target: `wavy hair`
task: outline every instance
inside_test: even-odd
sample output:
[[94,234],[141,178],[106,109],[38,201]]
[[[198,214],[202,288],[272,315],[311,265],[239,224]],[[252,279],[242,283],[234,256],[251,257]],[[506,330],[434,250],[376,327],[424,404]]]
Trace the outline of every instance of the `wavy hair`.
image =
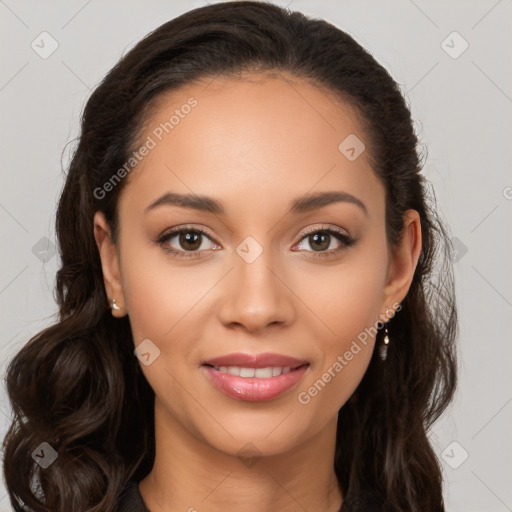
[[[16,511],[113,512],[121,491],[129,479],[139,481],[151,471],[155,454],[154,421],[154,394],[133,354],[134,344],[128,317],[113,319],[104,287],[101,263],[93,232],[93,218],[96,211],[104,212],[116,243],[118,234],[117,201],[126,179],[102,196],[96,193],[137,149],[141,132],[153,105],[162,94],[201,80],[253,71],[264,73],[286,72],[333,93],[355,109],[362,122],[373,170],[386,189],[386,234],[390,247],[401,241],[404,211],[416,209],[421,219],[422,249],[409,291],[399,312],[388,323],[392,340],[385,363],[378,358],[376,349],[361,383],[339,413],[334,467],[344,500],[342,511],[367,511],[374,503],[381,510],[396,512],[425,512],[444,511],[441,467],[428,438],[429,429],[451,401],[456,385],[455,341],[458,328],[450,240],[423,175],[416,136],[409,109],[397,83],[377,60],[348,34],[327,22],[265,2],[237,1],[214,4],[188,11],[156,28],[127,52],[102,80],[87,101],[81,119],[81,131],[71,159],[56,213],[56,228],[61,264],[56,277],[56,298],[59,308],[59,320],[30,339],[10,361],[6,375],[6,387],[14,417],[3,443],[4,456],[3,471],[11,503]],[[56,460],[43,470],[31,454],[45,441],[59,454]]]

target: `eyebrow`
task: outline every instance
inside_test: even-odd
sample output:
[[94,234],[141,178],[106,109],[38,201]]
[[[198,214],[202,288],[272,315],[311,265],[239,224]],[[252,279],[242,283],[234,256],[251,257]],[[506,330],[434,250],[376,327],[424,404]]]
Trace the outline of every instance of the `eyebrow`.
[[[302,213],[316,210],[331,204],[342,202],[350,203],[356,205],[367,215],[368,213],[366,206],[360,199],[344,191],[330,191],[310,194],[297,198],[292,201],[290,208],[291,213]],[[225,214],[225,210],[221,203],[214,199],[207,196],[191,194],[183,194],[167,192],[147,206],[144,211],[146,213],[161,205],[171,205],[198,210],[215,214]]]

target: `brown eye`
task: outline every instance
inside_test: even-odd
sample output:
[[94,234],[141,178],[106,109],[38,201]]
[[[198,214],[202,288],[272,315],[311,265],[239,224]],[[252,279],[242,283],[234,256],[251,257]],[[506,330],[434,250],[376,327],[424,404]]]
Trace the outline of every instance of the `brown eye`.
[[178,241],[180,246],[186,250],[196,250],[200,247],[201,243],[201,239],[202,235],[196,232],[189,231],[185,232],[181,232],[178,236]]
[[[175,256],[180,257],[195,257],[208,249],[207,244],[205,248],[204,245],[205,240],[211,240],[207,233],[200,229],[194,228],[185,228],[187,227],[173,230],[161,236],[157,241],[158,244],[162,246],[164,250],[171,253]],[[172,240],[176,238],[176,242]]]
[[[353,245],[356,241],[343,231],[332,228],[319,228],[308,231],[302,238],[299,244],[299,249],[304,249],[305,241],[312,250],[306,250],[306,252],[317,253],[310,256],[313,257],[327,257],[344,250]],[[333,240],[338,242],[338,247],[331,247]]]
[[325,232],[318,232],[308,236],[308,241],[310,245],[315,251],[318,250],[322,251],[328,249],[331,241],[331,235]]

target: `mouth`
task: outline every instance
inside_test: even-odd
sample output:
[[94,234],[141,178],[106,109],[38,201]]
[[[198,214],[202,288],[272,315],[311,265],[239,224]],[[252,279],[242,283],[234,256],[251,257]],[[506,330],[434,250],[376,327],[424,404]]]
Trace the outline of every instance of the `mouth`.
[[308,361],[298,359],[283,355],[266,353],[254,355],[246,354],[232,354],[208,360],[202,363],[201,367],[206,374],[210,383],[217,389],[226,395],[237,400],[252,401],[265,401],[278,398],[297,385],[307,371],[310,365]]
[[218,367],[207,364],[203,365],[214,369],[220,372],[244,378],[252,378],[267,379],[289,373],[303,367],[309,366],[309,363],[305,363],[295,367],[285,366],[287,367],[275,366],[271,366],[260,368],[233,366],[222,366]]

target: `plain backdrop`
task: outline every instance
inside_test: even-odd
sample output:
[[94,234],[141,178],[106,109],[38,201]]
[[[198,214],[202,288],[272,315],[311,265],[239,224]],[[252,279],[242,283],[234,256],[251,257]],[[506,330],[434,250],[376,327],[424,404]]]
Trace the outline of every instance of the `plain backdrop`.
[[[512,75],[510,63],[512,4],[511,0],[449,1],[402,0],[342,1],[285,0],[275,3],[329,21],[350,34],[384,65],[400,85],[409,103],[426,160],[424,172],[435,188],[440,213],[450,229],[457,252],[455,270],[460,322],[460,385],[454,402],[430,436],[443,466],[449,512],[502,512],[512,509],[512,336],[512,184],[511,161]],[[151,29],[188,10],[207,4],[204,0],[188,1],[79,0],[34,2],[23,0],[0,0],[0,66],[1,152],[0,222],[1,230],[0,293],[1,334],[0,351],[2,377],[9,360],[30,337],[55,321],[54,283],[60,260],[55,252],[55,210],[72,144],[65,145],[77,136],[79,116],[90,93],[116,61]],[[0,395],[0,426],[3,438],[11,414],[3,385]],[[0,483],[0,511],[11,510],[4,488]]]

